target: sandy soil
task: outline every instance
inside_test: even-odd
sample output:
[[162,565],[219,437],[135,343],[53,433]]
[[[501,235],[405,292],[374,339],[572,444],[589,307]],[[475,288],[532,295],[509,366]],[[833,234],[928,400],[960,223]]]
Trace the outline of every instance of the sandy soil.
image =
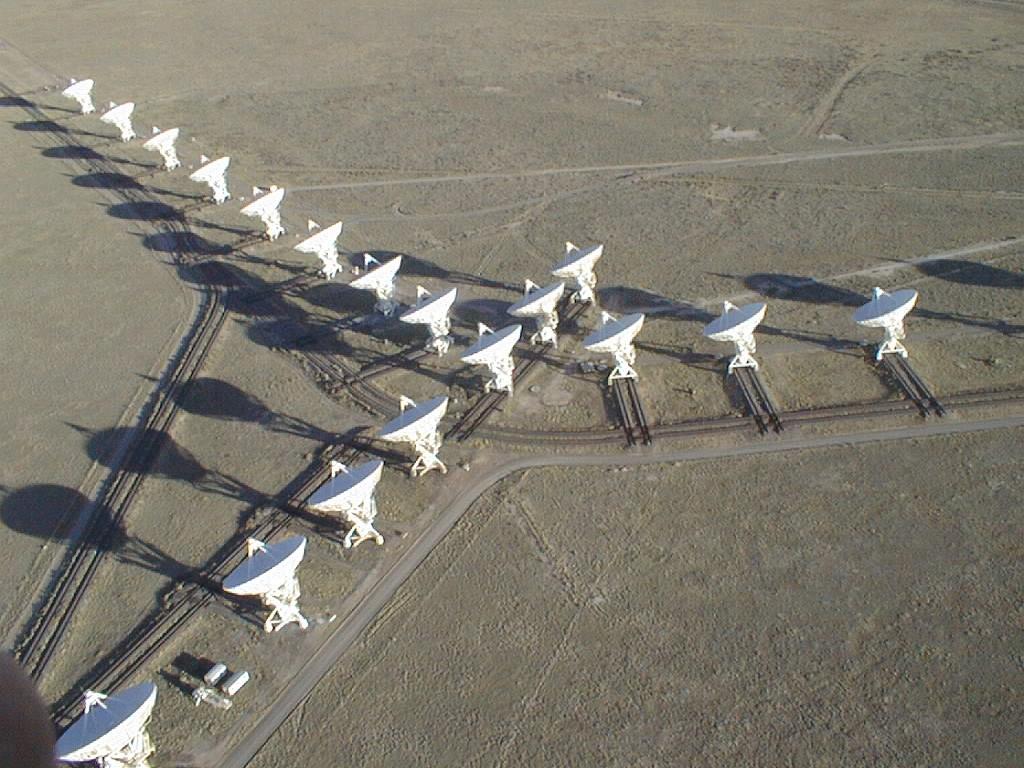
[[[1005,432],[980,436],[616,472],[540,470],[509,481],[483,498],[396,598],[396,604],[256,760],[256,766],[323,760],[342,755],[353,765],[436,765],[441,764],[772,765],[781,759],[795,765],[1014,765],[1019,757],[1021,709],[1018,618],[1021,525],[1018,434]],[[317,724],[323,720],[347,725],[329,733]]]
[[[874,285],[918,287],[922,300],[909,325],[915,365],[940,393],[1022,383],[1021,245],[1022,33],[1020,10],[1008,3],[909,2],[840,8],[818,0],[755,7],[657,2],[632,11],[595,3],[455,5],[272,3],[166,5],[143,2],[1,4],[5,38],[53,73],[97,79],[97,103],[135,99],[138,131],[181,125],[183,170],[146,179],[172,212],[200,191],[186,177],[201,155],[231,154],[232,203],[190,214],[188,250],[211,255],[255,228],[237,213],[254,184],[286,186],[285,237],[228,259],[236,274],[258,290],[309,271],[313,261],[292,251],[308,219],[345,222],[345,253],[407,254],[398,296],[458,284],[457,331],[469,337],[478,320],[500,325],[525,276],[543,283],[565,240],[606,243],[598,297],[607,310],[650,312],[638,345],[642,395],[656,421],[734,412],[720,373],[725,350],[699,335],[724,298],[771,302],[759,342],[765,377],[784,409],[892,396],[856,346],[875,337],[850,324],[849,314]],[[1016,479],[1013,435],[921,442],[918,463],[901,465],[888,447],[736,463],[760,478],[790,477],[800,493],[723,491],[722,466],[666,468],[635,474],[539,472],[495,492],[440,550],[366,642],[270,746],[265,765],[348,759],[365,764],[457,763],[769,764],[785,752],[798,764],[1009,764],[1019,711],[1006,646],[1011,543],[984,514],[998,508],[1003,532],[1020,527],[1004,497]],[[64,541],[63,516],[102,474],[106,450],[133,413],[188,315],[194,278],[159,264],[180,241],[155,236],[144,218],[117,210],[28,129],[21,108],[6,103],[0,141],[9,223],[1,273],[8,316],[0,418],[9,428],[4,450],[3,617],[16,635],[18,615]],[[182,571],[204,562],[259,496],[279,490],[333,433],[380,423],[344,398],[325,398],[283,347],[313,326],[369,312],[370,298],[317,280],[287,295],[288,317],[238,300],[194,395],[171,430],[172,442],[131,513],[123,550],[110,562],[44,688],[58,694],[147,610]],[[163,703],[154,724],[166,761],[184,763],[219,743],[293,667],[300,652],[273,678],[287,640],[264,638],[226,608],[211,612],[160,664]],[[494,423],[567,429],[608,423],[598,377],[542,366]],[[254,671],[253,698],[226,717],[195,709],[175,687],[178,655],[231,657]],[[353,561],[328,536],[312,535],[308,603],[319,616],[340,609],[386,554],[363,548]],[[389,469],[380,489],[382,525],[391,542],[428,521],[443,481],[414,482]],[[858,476],[888,477],[889,489],[923,462],[949,475],[949,488],[908,490],[925,500],[884,525],[881,505],[859,507]],[[389,393],[427,397],[449,388],[457,410],[471,397],[476,378],[452,357],[378,380]],[[420,338],[412,328],[327,334],[318,346],[362,365]],[[68,118],[69,131],[134,174],[156,158],[90,119]],[[635,540],[607,521],[629,502],[642,504],[647,523]],[[366,736],[349,735],[319,713],[372,714]],[[598,317],[592,310],[560,346],[568,361]],[[960,471],[971,450],[1012,462],[981,465],[974,483]],[[715,518],[671,508],[678,497],[714,500]],[[69,104],[52,92],[30,96],[63,120]],[[450,464],[473,462],[473,446],[447,447]],[[61,212],[67,226],[39,226],[39,210]],[[903,263],[948,251],[946,262]],[[602,481],[621,498],[600,503]],[[39,270],[57,254],[65,270]]]

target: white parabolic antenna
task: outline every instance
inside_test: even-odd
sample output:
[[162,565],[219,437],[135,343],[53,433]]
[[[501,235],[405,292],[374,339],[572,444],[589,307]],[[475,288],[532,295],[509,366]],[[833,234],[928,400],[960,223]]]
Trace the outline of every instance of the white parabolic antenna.
[[493,390],[513,395],[513,385],[514,363],[512,356],[512,350],[521,337],[522,325],[507,326],[495,332],[482,323],[478,325],[479,338],[461,357],[461,361],[468,364],[486,366],[492,376],[485,384],[485,393]]
[[383,538],[372,526],[377,513],[374,491],[382,476],[384,462],[378,459],[366,462],[355,468],[350,468],[336,461],[331,461],[331,478],[319,488],[306,500],[311,508],[319,511],[340,513],[351,526],[343,542],[345,547],[349,548],[371,538],[383,545]]
[[298,252],[315,254],[322,263],[320,271],[327,279],[333,279],[341,270],[337,245],[337,241],[341,234],[344,223],[340,221],[303,240],[293,247]]
[[906,316],[914,307],[918,298],[918,291],[911,289],[902,289],[889,294],[879,287],[874,287],[871,301],[856,310],[853,317],[856,323],[865,327],[884,328],[885,336],[876,353],[876,360],[881,360],[884,354],[895,353],[907,358],[908,352],[901,342],[905,337],[904,320]]
[[91,93],[95,82],[91,79],[86,79],[74,82],[62,91],[62,95],[78,102],[82,114],[88,114],[94,112],[95,108],[91,97]]
[[155,151],[159,152],[164,162],[164,168],[167,170],[172,170],[180,166],[180,162],[176,153],[175,144],[179,135],[179,128],[173,128],[161,132],[153,136],[143,144],[143,148],[151,151]]
[[565,256],[554,268],[551,274],[557,278],[573,279],[576,284],[576,291],[572,297],[573,301],[590,303],[595,300],[596,277],[594,270],[596,263],[603,254],[603,243],[585,248],[579,248],[570,242],[566,242],[565,247],[566,252]]
[[391,442],[411,443],[418,456],[411,469],[411,476],[419,476],[435,468],[443,473],[447,473],[447,468],[437,455],[442,443],[438,427],[447,410],[448,396],[439,396],[419,404],[404,395],[399,399],[402,412],[395,418],[383,426],[379,433],[380,439]]
[[612,354],[616,364],[608,378],[609,383],[617,379],[638,377],[633,365],[635,361],[635,349],[632,342],[642,328],[645,317],[642,313],[631,314],[615,319],[610,313],[602,312],[602,327],[588,335],[583,342],[584,348],[590,352],[602,354]]
[[108,697],[92,691],[85,692],[85,712],[62,735],[56,744],[55,755],[61,762],[80,762],[99,761],[101,765],[122,766],[129,768],[144,768],[147,764],[146,760],[154,749],[145,728],[155,705],[157,690],[153,682],[145,682]]
[[369,254],[364,254],[364,266],[369,270],[348,284],[355,289],[372,291],[376,297],[375,309],[386,316],[392,315],[399,305],[394,300],[396,277],[402,262],[402,256],[398,255],[383,264]]
[[449,313],[457,295],[457,288],[452,288],[438,295],[433,295],[421,286],[417,286],[417,292],[418,300],[416,305],[405,312],[399,317],[400,321],[407,323],[427,325],[430,333],[429,348],[437,352],[440,357],[446,354],[451,344]]
[[212,161],[204,165],[191,174],[189,178],[193,181],[207,184],[211,189],[214,201],[219,205],[228,200],[231,196],[227,187],[226,172],[230,162],[230,157],[225,156]]
[[295,572],[305,554],[306,538],[302,536],[296,536],[268,545],[251,537],[248,541],[248,557],[224,579],[222,586],[227,593],[243,596],[259,596],[265,605],[273,609],[263,625],[267,632],[277,631],[289,623],[297,622],[303,630],[308,627],[308,622],[299,611],[297,603],[300,593],[298,581]]
[[557,332],[558,322],[557,305],[563,295],[565,286],[564,282],[557,282],[541,288],[531,281],[526,279],[523,297],[508,308],[508,313],[513,316],[537,318],[537,331],[531,335],[531,343],[550,344],[557,347]]
[[734,343],[737,352],[728,365],[730,374],[736,367],[751,367],[757,370],[759,366],[753,355],[756,350],[754,331],[764,318],[766,311],[766,303],[753,303],[739,308],[725,300],[722,315],[705,326],[703,334],[711,340]]
[[131,117],[135,107],[134,102],[127,102],[111,108],[100,116],[101,121],[115,126],[120,132],[121,141],[128,142],[136,136],[131,123]]
[[269,240],[275,240],[285,231],[281,223],[280,213],[279,209],[286,191],[282,188],[272,187],[270,191],[258,198],[241,209],[240,213],[246,216],[260,219],[266,227],[266,235]]

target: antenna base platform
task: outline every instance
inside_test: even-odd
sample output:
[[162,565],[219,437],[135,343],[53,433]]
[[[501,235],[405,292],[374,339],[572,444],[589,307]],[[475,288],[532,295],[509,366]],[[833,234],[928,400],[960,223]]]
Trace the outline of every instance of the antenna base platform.
[[897,354],[904,358],[908,358],[909,354],[905,346],[897,338],[888,338],[880,344],[876,352],[875,358],[878,362],[882,361],[884,355],[889,354]]

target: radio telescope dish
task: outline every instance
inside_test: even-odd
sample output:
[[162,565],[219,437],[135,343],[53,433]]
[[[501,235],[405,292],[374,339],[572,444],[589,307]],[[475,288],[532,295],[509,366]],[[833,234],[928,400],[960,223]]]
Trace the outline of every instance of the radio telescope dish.
[[901,342],[905,337],[904,320],[906,316],[914,307],[918,298],[918,291],[911,289],[898,290],[890,294],[878,287],[874,287],[871,301],[859,308],[854,314],[853,319],[857,324],[867,327],[884,329],[885,336],[876,353],[876,360],[880,361],[884,354],[895,353],[907,358],[908,352]]
[[81,114],[88,114],[94,112],[95,108],[91,97],[91,93],[95,82],[91,79],[86,79],[74,82],[62,91],[62,95],[78,102],[81,110]]
[[611,354],[616,364],[608,378],[609,384],[616,379],[637,378],[637,374],[633,366],[635,362],[635,349],[632,342],[642,327],[645,317],[642,313],[630,314],[616,320],[610,313],[602,312],[602,327],[588,335],[583,342],[584,349],[594,353]]
[[55,745],[55,757],[62,762],[83,762],[98,761],[101,765],[122,768],[146,768],[148,758],[154,750],[151,740],[145,728],[155,705],[157,690],[153,682],[145,682],[111,696],[91,691],[85,692],[85,712],[62,735]]
[[304,253],[311,253],[316,255],[322,263],[320,271],[328,280],[333,279],[341,270],[337,245],[337,241],[342,231],[343,223],[339,221],[327,228],[321,230],[294,246],[295,250]]
[[285,194],[285,189],[272,186],[269,192],[258,198],[241,209],[240,213],[246,216],[260,219],[266,227],[266,235],[269,240],[275,240],[285,231],[281,223],[280,213],[279,209]]
[[438,295],[433,295],[423,287],[417,285],[417,304],[402,314],[399,318],[404,323],[427,325],[430,333],[430,339],[427,346],[437,352],[438,356],[442,356],[447,353],[451,344],[449,312],[457,296],[457,288],[452,288]]
[[526,279],[523,298],[511,305],[507,311],[511,316],[536,318],[537,330],[530,338],[531,343],[550,344],[557,347],[557,331],[558,321],[557,306],[564,292],[565,285],[562,281],[541,288],[531,281]]
[[566,255],[556,266],[551,273],[554,277],[572,279],[576,282],[576,290],[572,296],[573,302],[582,302],[591,303],[595,300],[596,277],[594,270],[596,263],[603,254],[603,244],[583,248],[579,248],[570,242],[565,242]]
[[313,493],[307,500],[307,505],[318,511],[340,513],[351,526],[343,542],[345,548],[350,548],[372,537],[379,546],[384,543],[383,536],[372,527],[377,513],[374,491],[381,478],[384,465],[382,460],[373,460],[351,469],[336,461],[331,461],[331,478]]
[[151,151],[155,151],[159,152],[164,162],[164,168],[167,170],[172,170],[177,168],[181,165],[174,147],[179,135],[179,128],[173,128],[158,133],[152,137],[143,144],[143,148]]
[[120,105],[114,106],[99,117],[101,121],[115,126],[120,132],[120,137],[123,142],[127,142],[136,137],[131,121],[131,117],[135,107],[134,102],[127,102]]
[[225,156],[207,163],[191,174],[189,178],[193,181],[207,184],[211,189],[215,203],[220,204],[231,198],[227,185],[226,172],[230,162],[230,157]]
[[521,337],[522,325],[508,326],[496,332],[480,322],[478,326],[479,339],[461,357],[461,361],[468,364],[486,366],[492,376],[485,384],[485,393],[493,390],[513,395],[513,385],[514,363],[512,356],[512,350]]
[[308,628],[308,622],[300,612],[297,603],[301,593],[295,571],[305,555],[306,538],[302,536],[295,536],[269,546],[254,538],[248,539],[248,558],[224,579],[222,586],[227,593],[243,596],[258,596],[266,606],[272,609],[264,624],[265,632],[277,631],[291,622],[298,623],[301,629]]
[[736,353],[729,363],[728,372],[731,373],[736,367],[752,367],[755,371],[760,367],[752,355],[756,350],[754,331],[764,318],[766,310],[766,303],[753,303],[739,308],[725,300],[722,315],[704,327],[703,334],[714,341],[731,342],[735,345]]
[[400,400],[401,414],[383,426],[378,434],[380,439],[390,442],[410,443],[418,455],[411,469],[411,476],[416,477],[436,468],[443,474],[447,473],[447,468],[437,455],[442,445],[442,439],[437,427],[447,411],[448,396],[439,396],[419,404],[404,395]]
[[376,297],[375,309],[386,316],[390,316],[398,309],[398,304],[394,299],[396,284],[396,276],[402,262],[402,256],[398,255],[383,264],[369,254],[364,254],[364,268],[368,270],[362,275],[349,283],[351,287],[356,289],[372,291]]

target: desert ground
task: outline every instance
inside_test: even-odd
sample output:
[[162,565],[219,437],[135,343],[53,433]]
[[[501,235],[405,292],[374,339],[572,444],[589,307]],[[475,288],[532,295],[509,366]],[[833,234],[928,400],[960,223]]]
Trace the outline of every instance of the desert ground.
[[[423,330],[392,322],[331,326],[372,313],[372,296],[314,277],[316,259],[291,249],[315,222],[346,222],[339,244],[346,260],[403,255],[397,298],[457,285],[456,350],[472,341],[478,321],[501,327],[526,277],[544,285],[566,242],[605,244],[597,300],[489,423],[524,430],[613,430],[614,417],[600,374],[580,372],[581,338],[599,324],[599,311],[648,313],[637,347],[640,392],[652,424],[742,413],[722,360],[730,349],[700,336],[723,302],[769,302],[758,339],[762,373],[782,411],[901,397],[867,360],[879,333],[853,325],[851,315],[877,285],[921,292],[908,325],[912,364],[940,395],[1024,386],[1024,4],[1008,0],[835,3],[646,3],[635,9],[600,3],[188,3],[124,2],[0,3],[5,25],[0,42],[0,164],[5,231],[0,269],[3,296],[0,506],[5,647],[16,645],[88,516],[144,405],[211,287],[177,257],[218,260],[253,293],[305,279],[281,294],[284,312],[230,296],[228,318],[173,422],[116,542],[39,687],[54,702],[326,448],[386,419],[313,377],[295,340],[315,332],[313,350],[359,367],[423,340]],[[1019,765],[1021,752],[1020,427],[845,445],[836,435],[923,423],[912,415],[803,431],[833,440],[829,447],[741,458],[751,432],[646,449],[644,468],[621,468],[622,447],[584,449],[478,440],[444,447],[451,473],[412,480],[392,461],[377,492],[384,546],[343,550],[335,523],[297,515],[290,529],[311,539],[300,577],[311,629],[264,636],[254,611],[220,598],[144,672],[161,690],[152,723],[159,766],[237,764],[241,740],[333,633],[477,479],[527,456],[539,465],[486,488],[251,764]],[[158,173],[155,157],[58,95],[71,78],[95,78],[97,107],[133,99],[138,134],[180,125],[182,169]],[[383,392],[421,399],[447,392],[457,414],[475,397],[482,379],[450,353],[376,379]],[[254,678],[229,713],[191,706],[189,677],[210,658],[249,668]],[[237,211],[271,183],[285,188],[283,239],[234,247],[259,225]],[[231,155],[231,202],[186,210],[204,190],[187,178],[203,156]],[[946,424],[1020,416],[1009,406],[949,414]],[[738,453],[714,460],[660,460],[682,448]],[[90,152],[116,163],[117,177],[82,170]],[[125,204],[118,187],[146,188],[150,203]],[[606,467],[562,467],[574,451]]]

